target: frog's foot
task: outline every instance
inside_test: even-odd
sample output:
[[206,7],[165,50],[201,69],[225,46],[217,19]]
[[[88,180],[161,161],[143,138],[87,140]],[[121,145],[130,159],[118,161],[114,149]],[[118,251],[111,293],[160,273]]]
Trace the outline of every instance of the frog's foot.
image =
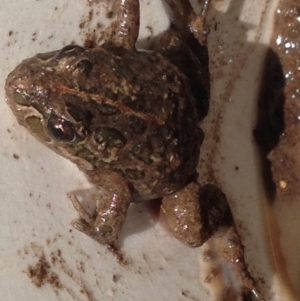
[[207,185],[201,188],[198,183],[190,183],[176,193],[162,199],[161,212],[163,218],[168,228],[174,235],[180,241],[187,244],[192,247],[196,247],[200,246],[208,239],[212,236],[223,222],[225,214],[229,208],[224,194],[213,185]]
[[81,204],[78,199],[74,194],[68,194],[69,199],[71,200],[74,207],[78,213],[80,219],[72,222],[72,226],[79,231],[85,234],[101,244],[111,244],[115,242],[118,238],[118,234],[122,226],[125,219],[128,207],[130,202],[126,200],[117,205],[114,203],[115,199],[109,201],[105,200],[96,203],[96,213],[91,215],[85,209]]
[[110,230],[109,229],[105,229],[105,226],[101,228],[95,228],[96,216],[88,213],[79,201],[77,197],[73,194],[69,194],[66,196],[68,196],[77,212],[78,212],[80,220],[72,221],[72,226],[77,230],[85,234],[100,243],[106,243],[105,239],[102,237],[105,237],[106,230]]
[[165,0],[172,10],[174,14],[174,19],[173,21],[179,29],[182,25],[188,23],[190,29],[193,33],[195,37],[202,45],[206,45],[206,38],[207,32],[205,24],[205,18],[207,14],[211,0],[204,0],[201,12],[198,16],[194,10],[189,1],[185,0]]

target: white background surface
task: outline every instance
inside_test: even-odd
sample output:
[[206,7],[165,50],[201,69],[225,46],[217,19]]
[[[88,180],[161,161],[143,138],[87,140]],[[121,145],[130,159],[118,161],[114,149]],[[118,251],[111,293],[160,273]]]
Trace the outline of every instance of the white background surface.
[[[5,101],[4,84],[7,75],[20,61],[37,53],[58,49],[72,42],[82,44],[87,33],[95,29],[95,23],[88,24],[83,30],[79,28],[79,23],[87,18],[90,8],[94,9],[93,22],[104,21],[104,17],[95,13],[101,10],[103,1],[90,7],[87,1],[39,0],[2,0],[0,14],[1,57],[0,92],[1,119],[0,134],[1,143],[0,154],[0,192],[1,196],[0,209],[1,230],[0,235],[0,284],[1,296],[6,300],[77,300],[82,301],[119,300],[138,300],[142,301],[163,300],[208,300],[209,286],[204,286],[201,265],[203,260],[202,249],[190,249],[175,240],[150,215],[144,205],[133,205],[121,236],[122,249],[129,263],[124,266],[119,264],[113,254],[87,237],[71,229],[70,222],[77,215],[66,196],[67,191],[89,187],[84,177],[73,164],[55,154],[39,143],[18,125]],[[276,283],[277,276],[272,267],[262,204],[263,195],[258,184],[259,178],[253,142],[250,134],[253,125],[256,90],[259,81],[260,63],[266,48],[262,43],[267,40],[270,29],[272,10],[276,1],[247,0],[243,1],[232,1],[230,13],[226,14],[230,1],[216,1],[209,19],[210,24],[219,20],[219,30],[211,32],[211,55],[212,79],[214,88],[211,113],[203,125],[206,135],[206,140],[202,157],[205,161],[205,147],[209,150],[212,144],[209,133],[216,124],[211,114],[223,112],[220,130],[221,147],[216,149],[215,160],[200,166],[204,174],[210,164],[217,170],[217,180],[229,197],[246,249],[246,256],[250,263],[250,269],[255,277],[260,277],[267,285],[262,287],[270,297],[273,289],[281,294],[281,286]],[[148,24],[154,28],[154,35],[168,27],[168,19],[160,0],[141,0],[141,27],[142,37],[149,37]],[[36,264],[42,253],[51,266],[50,271],[56,274],[63,286],[59,290],[48,284],[38,288],[33,285],[27,274],[28,266]],[[236,13],[244,24],[250,24],[249,28],[237,24]],[[247,90],[247,100],[241,101],[241,95],[245,96],[245,89],[251,85],[252,89]],[[240,2],[244,4],[239,12],[233,9]],[[239,175],[233,172],[235,165],[241,166]],[[204,182],[208,179],[204,175],[200,181]],[[254,58],[257,64],[250,64]],[[233,156],[232,149],[238,150]]]

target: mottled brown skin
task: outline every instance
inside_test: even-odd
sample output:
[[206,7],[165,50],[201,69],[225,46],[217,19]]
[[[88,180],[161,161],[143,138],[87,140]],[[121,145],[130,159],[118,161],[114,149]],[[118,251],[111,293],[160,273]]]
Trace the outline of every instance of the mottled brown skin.
[[[29,118],[33,118],[36,108],[41,115],[37,117],[36,122],[42,121],[42,136],[48,135],[49,139],[46,144],[55,151],[69,158],[87,173],[92,182],[100,170],[116,171],[124,176],[132,185],[139,198],[146,199],[160,197],[180,188],[185,184],[186,177],[193,173],[198,160],[200,135],[195,107],[195,100],[191,95],[190,87],[187,80],[178,69],[159,54],[133,51],[107,44],[100,48],[84,49],[78,46],[68,46],[54,54],[49,61],[42,61],[39,55],[22,63],[9,77],[6,87],[13,87],[13,95],[8,94],[8,100],[14,110],[15,98],[20,98],[25,106],[19,118],[21,125],[28,126],[28,121],[24,115],[24,110],[29,109],[32,113]],[[66,128],[70,127],[70,135],[61,133],[55,128],[61,121],[62,117]],[[26,91],[14,87],[17,77],[21,80]],[[34,134],[41,138],[39,131],[33,130]],[[20,114],[18,110],[13,112]],[[14,102],[10,103],[11,98]]]
[[[180,63],[170,61],[163,53],[174,46],[170,44],[161,52],[141,52],[136,50],[134,46],[138,34],[139,20],[139,2],[135,0],[127,0],[120,6],[119,17],[120,26],[115,37],[110,41],[97,48],[87,49],[74,45],[67,46],[60,50],[35,56],[22,62],[8,77],[6,83],[7,102],[16,116],[20,124],[27,128],[37,139],[59,154],[73,161],[99,189],[100,201],[97,197],[96,213],[92,216],[87,213],[73,194],[69,195],[80,216],[80,221],[72,224],[79,230],[87,234],[99,242],[111,244],[115,241],[125,219],[130,202],[171,196],[196,179],[196,168],[198,161],[202,135],[198,125],[201,107],[196,101],[206,103],[208,93],[199,95],[191,86],[191,81],[195,82],[204,76],[205,70],[195,72],[190,81],[180,68]],[[175,235],[182,241],[196,247],[204,242],[201,236],[202,220],[191,220],[187,218],[181,231],[169,224],[170,229],[174,232],[182,231],[182,235]],[[199,208],[199,184],[193,182],[192,206],[187,206],[186,211],[187,216]],[[176,198],[176,203],[162,206],[163,215],[169,215],[165,208],[173,212],[178,206],[185,207],[186,198]],[[207,87],[207,81],[198,85],[205,92]],[[195,60],[196,54],[190,54],[189,60]],[[189,227],[193,222],[193,231],[189,232]],[[189,15],[194,14],[190,6]],[[181,35],[177,30],[176,39]],[[179,1],[167,1],[175,4]],[[189,24],[185,24],[185,33]],[[201,64],[195,61],[196,67]]]

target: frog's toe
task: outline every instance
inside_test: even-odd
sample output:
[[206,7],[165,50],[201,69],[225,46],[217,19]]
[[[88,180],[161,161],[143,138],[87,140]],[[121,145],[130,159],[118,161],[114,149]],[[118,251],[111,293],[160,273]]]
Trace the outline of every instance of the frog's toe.
[[[71,201],[74,207],[78,213],[81,220],[87,222],[85,223],[90,224],[94,221],[94,217],[92,217],[84,208],[81,204],[76,196],[77,195],[75,195],[71,193],[66,194]],[[82,230],[81,232],[83,232]]]
[[115,242],[117,238],[117,235],[113,228],[109,226],[105,225],[97,226],[94,224],[89,224],[85,222],[86,221],[79,219],[81,220],[72,221],[72,226],[77,230],[81,232],[90,237],[96,241],[101,244],[111,244]]
[[120,229],[116,230],[114,228],[107,225],[103,225],[95,227],[93,229],[92,237],[98,242],[102,244],[107,244],[111,245],[112,244],[116,241],[118,237],[117,232],[118,234],[119,230]]
[[89,231],[90,227],[90,225],[89,225],[82,220],[75,220],[77,221],[72,221],[71,224],[75,229],[83,233],[87,234],[91,231]]

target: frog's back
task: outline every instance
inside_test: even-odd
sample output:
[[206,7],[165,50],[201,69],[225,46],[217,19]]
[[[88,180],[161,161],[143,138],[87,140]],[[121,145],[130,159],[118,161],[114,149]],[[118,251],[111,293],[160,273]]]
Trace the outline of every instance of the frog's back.
[[93,108],[97,114],[93,113],[94,119],[91,125],[89,146],[99,158],[95,161],[96,169],[104,169],[118,171],[131,182],[139,195],[146,198],[161,196],[177,190],[184,185],[195,172],[199,154],[201,140],[195,103],[187,78],[172,64],[159,54],[151,52],[128,51],[122,48],[115,48],[109,45],[107,49],[103,48],[91,50],[94,63],[93,69],[80,89],[87,92],[86,96],[94,99],[94,104],[88,107]]

